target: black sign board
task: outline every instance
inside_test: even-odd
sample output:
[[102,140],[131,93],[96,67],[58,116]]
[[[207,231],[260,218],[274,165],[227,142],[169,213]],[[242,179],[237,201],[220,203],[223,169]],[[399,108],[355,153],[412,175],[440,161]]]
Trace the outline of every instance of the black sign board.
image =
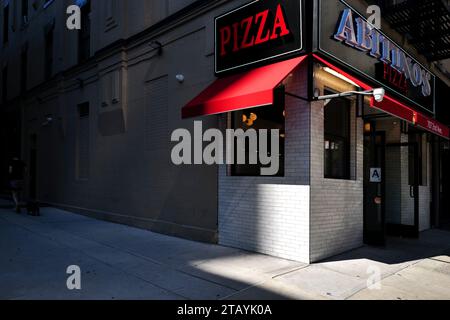
[[218,74],[259,63],[267,62],[278,57],[290,55],[302,50],[302,0],[257,0],[216,18],[215,23],[215,72]]
[[434,114],[435,82],[436,78],[429,70],[390,38],[382,31],[375,28],[367,22],[364,16],[359,13],[343,0],[320,0],[319,10],[320,10],[319,50],[364,76],[372,85],[383,87],[403,99],[413,108],[417,110],[425,110]]

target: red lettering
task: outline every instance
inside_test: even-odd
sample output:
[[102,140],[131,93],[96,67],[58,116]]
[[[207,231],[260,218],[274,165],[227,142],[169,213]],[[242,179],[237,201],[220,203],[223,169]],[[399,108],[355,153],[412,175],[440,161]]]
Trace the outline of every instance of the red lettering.
[[[280,4],[277,7],[276,15],[272,35],[270,39],[273,40],[279,38],[277,37],[283,37],[290,34],[290,32],[287,26],[284,15],[283,11]],[[279,35],[277,34],[277,30],[281,31]]]
[[243,49],[249,48],[290,34],[291,33],[288,28],[282,6],[279,4],[277,7],[274,20],[271,19],[270,10],[268,9],[258,13],[254,16],[246,18],[239,22],[236,22],[228,26],[222,27],[219,31],[220,55],[225,56],[231,51],[235,53]]
[[266,10],[256,15],[255,21],[257,24],[259,20],[260,22],[259,27],[257,35],[255,42],[255,45],[263,43],[269,41],[270,37],[270,33],[268,30],[263,38],[263,34],[267,20],[268,15],[270,10]]
[[404,92],[407,92],[408,88],[408,85],[406,77],[400,72],[393,68],[387,64],[384,64],[384,69],[383,78],[391,85]]
[[384,79],[387,80],[388,80],[389,73],[389,69],[387,64],[383,64],[384,68]]
[[233,38],[234,38],[233,52],[236,52],[240,50],[239,45],[239,23],[234,23],[233,26],[233,30],[234,34]]
[[402,90],[403,88],[404,92],[407,92],[408,90],[408,85],[406,79],[406,78],[403,74],[402,77],[403,81]]
[[220,39],[221,47],[221,56],[225,56],[227,53],[226,49],[226,45],[230,43],[231,39],[231,28],[228,26],[227,26],[220,29],[220,33],[221,41]]
[[250,39],[250,41],[248,41],[252,25],[253,21],[253,16],[252,16],[242,20],[241,25],[243,28],[245,24],[245,30],[244,35],[241,46],[241,49],[252,47],[254,44],[254,37],[253,35]]
[[398,86],[398,74],[396,70],[392,69],[391,69],[393,74],[392,81],[391,81],[394,86]]

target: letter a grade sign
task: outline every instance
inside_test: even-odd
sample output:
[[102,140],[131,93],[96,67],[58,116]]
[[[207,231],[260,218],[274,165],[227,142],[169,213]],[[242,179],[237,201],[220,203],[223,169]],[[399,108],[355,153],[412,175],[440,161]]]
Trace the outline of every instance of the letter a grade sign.
[[215,58],[217,74],[258,63],[267,62],[272,59],[296,53],[302,50],[302,0],[257,0],[216,18],[215,23]]
[[382,181],[382,175],[381,168],[371,168],[370,171],[370,182],[373,183],[381,183]]

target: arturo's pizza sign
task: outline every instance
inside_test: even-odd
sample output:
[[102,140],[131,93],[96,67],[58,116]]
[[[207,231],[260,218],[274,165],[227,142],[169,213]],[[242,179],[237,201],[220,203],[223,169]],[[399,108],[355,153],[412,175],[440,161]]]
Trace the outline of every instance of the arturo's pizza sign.
[[258,0],[243,6],[219,17],[215,20],[216,64],[216,73],[220,73],[251,65],[298,52],[302,50],[302,27],[301,22],[302,0]]

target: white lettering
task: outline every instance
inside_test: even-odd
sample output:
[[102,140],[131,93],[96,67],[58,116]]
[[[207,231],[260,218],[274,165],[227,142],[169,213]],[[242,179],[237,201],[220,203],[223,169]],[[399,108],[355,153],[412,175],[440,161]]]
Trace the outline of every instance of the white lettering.
[[66,13],[71,16],[67,17],[66,25],[69,30],[80,30],[81,28],[81,10],[79,6],[75,5],[72,5],[67,8]]

